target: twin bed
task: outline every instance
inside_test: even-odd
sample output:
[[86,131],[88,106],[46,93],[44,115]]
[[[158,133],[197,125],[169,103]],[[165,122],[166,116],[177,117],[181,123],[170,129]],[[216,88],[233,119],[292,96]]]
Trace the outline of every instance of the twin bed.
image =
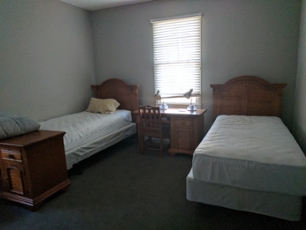
[[[231,79],[224,84],[210,86],[213,88],[213,115],[214,123],[209,131],[195,151],[193,157],[192,167],[186,179],[187,191],[187,200],[252,212],[289,220],[296,221],[301,218],[303,198],[306,194],[306,158],[291,134],[280,118],[282,91],[286,84],[271,84],[261,78],[249,76],[242,76]],[[117,100],[120,104],[117,110],[110,114],[106,114],[83,112],[52,119],[41,123],[41,129],[54,130],[61,130],[66,132],[64,139],[67,166],[68,170],[75,164],[104,149],[136,133],[136,126],[131,113],[139,108],[138,92],[138,85],[129,85],[118,79],[108,79],[100,85],[92,86],[95,98],[106,99],[111,98]]]
[[213,88],[213,116],[215,120],[211,128],[195,151],[193,157],[192,167],[186,179],[187,191],[186,195],[188,200],[232,209],[252,212],[293,221],[297,221],[301,218],[303,198],[306,194],[306,159],[302,151],[280,118],[282,90],[287,84],[271,84],[261,78],[249,76],[240,76],[232,79],[224,84],[210,86]]
[[103,99],[115,99],[120,105],[113,113],[102,113],[82,112],[55,118],[46,121],[40,122],[40,130],[50,130],[65,131],[64,141],[67,169],[71,169],[76,164],[83,160],[132,135],[136,132],[136,124],[132,116],[132,112],[138,109],[139,105],[138,92],[138,85],[130,85],[119,79],[108,79],[101,84],[92,86],[94,93],[94,98]]

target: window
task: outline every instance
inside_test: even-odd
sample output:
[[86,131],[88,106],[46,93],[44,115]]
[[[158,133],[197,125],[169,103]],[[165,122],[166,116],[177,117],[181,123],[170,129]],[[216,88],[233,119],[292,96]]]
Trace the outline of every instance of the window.
[[[196,97],[192,97],[192,103],[199,105],[201,104],[201,21],[201,16],[200,14],[194,15],[168,19],[156,20],[150,21],[153,25],[154,59],[154,70],[155,92],[159,90],[162,97],[173,96],[181,96],[186,92],[193,88],[193,94],[199,95]],[[164,99],[162,100],[168,104],[189,104],[191,99],[181,98],[170,99]]]

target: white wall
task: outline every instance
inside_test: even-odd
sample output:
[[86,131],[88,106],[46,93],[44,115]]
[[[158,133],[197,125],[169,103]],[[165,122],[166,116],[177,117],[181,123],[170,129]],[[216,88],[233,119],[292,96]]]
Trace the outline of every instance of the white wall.
[[0,7],[0,111],[5,111],[24,114],[38,121],[61,115],[84,110],[92,94],[90,85],[95,82],[93,56],[93,46],[89,12],[55,0],[0,0]]
[[306,155],[306,0],[303,0],[302,5],[301,25],[300,30],[299,48],[298,63],[298,71],[297,76],[295,105],[294,116],[294,134],[298,142]]
[[298,40],[301,2],[297,0],[274,0],[242,1],[238,0],[164,1],[156,1],[96,11],[90,13],[56,0],[28,0],[24,1],[14,0],[0,0],[0,110],[24,114],[37,120],[43,120],[53,117],[84,110],[91,95],[90,83],[100,83],[109,77],[117,77],[140,85],[140,104],[153,104],[153,47],[151,19],[162,18],[197,13],[203,14],[202,50],[202,107],[208,109],[206,116],[206,130],[210,127],[211,119],[212,92],[209,86],[212,83],[222,83],[235,76],[248,74],[260,76],[271,82],[284,82],[289,83],[285,90],[283,109],[283,117],[286,124],[291,128],[295,101],[294,94],[296,88],[295,125],[295,134],[305,143],[305,76],[305,43],[305,9],[303,15],[300,44],[299,69],[298,77],[296,80]]
[[300,12],[301,2],[297,0],[286,1],[282,0],[249,0],[245,1],[237,0],[221,0],[181,1],[170,0],[166,1],[155,1],[127,6],[95,11],[91,15],[93,34],[96,78],[98,83],[108,78],[115,77],[123,79],[128,82],[140,85],[140,104],[153,104],[154,87],[153,58],[153,41],[152,26],[149,20],[198,13],[202,13],[203,18],[202,25],[202,107],[208,109],[206,116],[206,130],[210,127],[212,111],[212,91],[209,84],[216,83],[223,83],[233,77],[241,75],[254,75],[262,77],[272,83],[287,83],[288,85],[285,90],[283,104],[283,118],[288,127],[292,127],[294,96],[296,77]]

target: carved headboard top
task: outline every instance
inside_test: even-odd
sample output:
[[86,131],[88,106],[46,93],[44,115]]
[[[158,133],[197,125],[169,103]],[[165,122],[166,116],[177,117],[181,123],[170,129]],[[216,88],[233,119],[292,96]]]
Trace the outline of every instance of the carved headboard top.
[[106,80],[100,85],[92,85],[92,87],[94,91],[94,95],[96,98],[105,99],[116,99],[120,104],[121,105],[117,108],[120,109],[126,109],[131,111],[132,112],[136,110],[138,110],[139,105],[139,101],[138,94],[139,86],[137,85],[130,85],[120,79],[112,78],[107,80]]
[[253,76],[240,76],[231,79],[223,84],[212,84],[210,85],[213,90],[213,121],[219,115],[246,115],[269,116],[276,116],[280,117],[281,113],[281,105],[283,89],[288,84],[282,83],[272,84],[265,80],[259,77]]

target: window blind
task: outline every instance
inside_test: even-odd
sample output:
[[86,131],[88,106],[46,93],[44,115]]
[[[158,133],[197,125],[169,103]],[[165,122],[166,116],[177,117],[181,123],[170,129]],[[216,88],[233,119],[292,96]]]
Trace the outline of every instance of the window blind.
[[[182,95],[191,88],[193,89],[193,94],[201,95],[201,15],[193,15],[184,17],[151,21],[153,25],[154,69],[155,92],[160,91],[161,96],[178,96]],[[170,103],[189,103],[191,100],[183,99],[166,99],[165,102]],[[200,105],[200,96],[193,101],[194,102]]]

